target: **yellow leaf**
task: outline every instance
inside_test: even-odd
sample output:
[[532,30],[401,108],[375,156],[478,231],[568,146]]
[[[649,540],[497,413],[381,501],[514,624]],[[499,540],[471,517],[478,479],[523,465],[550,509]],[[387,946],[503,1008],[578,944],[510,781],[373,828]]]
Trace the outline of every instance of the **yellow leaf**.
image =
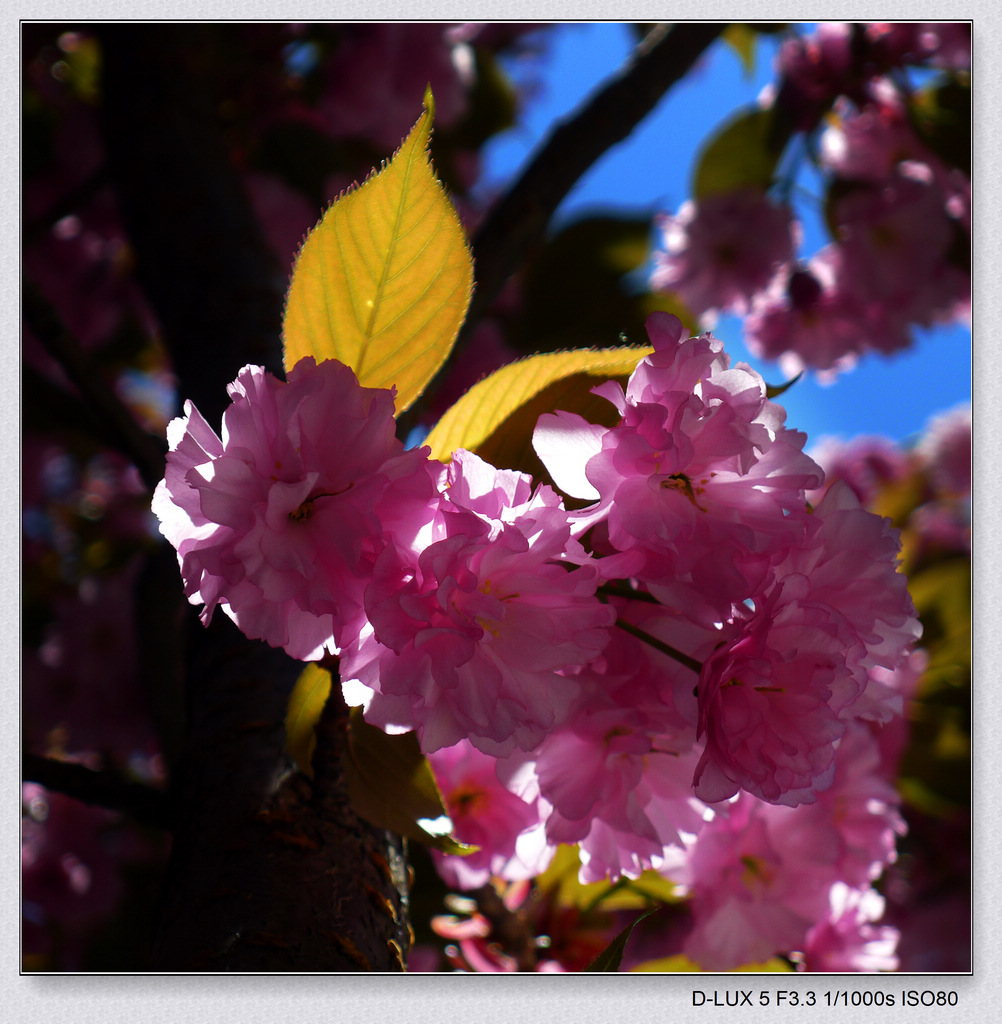
[[[678,955],[646,961],[631,968],[631,972],[649,972],[664,973],[668,972],[691,973],[701,973],[703,969],[699,965],[679,953]],[[732,969],[732,973],[758,973],[789,972],[794,969],[785,961],[779,958],[775,958],[767,962],[759,964],[748,964]]]
[[315,727],[330,692],[331,684],[330,672],[311,662],[304,669],[297,680],[292,692],[286,714],[286,748],[304,774],[312,777],[312,757],[315,746]]
[[428,89],[422,116],[391,160],[363,183],[335,200],[301,247],[293,271],[283,321],[284,363],[287,372],[304,356],[314,356],[318,362],[334,357],[352,368],[364,387],[397,387],[396,409],[402,412],[418,397],[449,354],[465,316],[472,290],[473,262],[456,212],[433,171],[427,154],[435,105]]
[[[475,385],[447,411],[426,439],[434,457],[448,462],[454,450],[464,448],[476,452],[502,468],[520,468],[494,450],[486,451],[484,446],[493,437],[504,440],[510,451],[515,441],[522,448],[529,444],[536,417],[535,400],[546,394],[541,411],[560,409],[584,414],[582,399],[592,399],[589,389],[611,378],[631,373],[641,359],[654,350],[650,347],[633,346],[600,350],[584,349],[540,354],[506,365]],[[514,416],[526,408],[535,413],[519,423],[519,430],[512,430]]]

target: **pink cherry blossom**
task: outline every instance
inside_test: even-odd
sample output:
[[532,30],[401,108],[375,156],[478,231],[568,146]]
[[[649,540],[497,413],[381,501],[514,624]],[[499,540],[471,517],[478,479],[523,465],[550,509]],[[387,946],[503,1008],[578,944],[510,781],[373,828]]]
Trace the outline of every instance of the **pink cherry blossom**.
[[909,519],[909,527],[915,531],[919,545],[918,554],[922,556],[952,551],[958,553],[969,554],[971,550],[971,518],[970,509],[955,501],[929,501],[915,510]]
[[868,716],[880,715],[878,691],[870,689],[867,701],[857,704],[867,691],[873,667],[894,668],[920,633],[904,576],[896,572],[897,534],[886,521],[862,509],[848,487],[836,483],[815,510],[811,536],[803,545],[791,548],[785,560],[775,567],[775,582],[754,601],[754,609],[744,622],[736,621],[737,632],[705,662],[699,684],[699,732],[706,744],[694,778],[696,795],[709,803],[729,798],[742,788],[767,801],[792,805],[812,801],[833,782],[835,743],[845,732],[845,722],[865,710]]
[[815,800],[817,792],[830,784],[834,767],[834,744],[845,729],[831,703],[843,668],[838,630],[830,627],[825,611],[796,600],[782,600],[781,592],[775,592],[760,606],[741,632],[706,661],[700,681],[700,735],[705,735],[706,746],[693,778],[697,797],[712,803],[729,798],[742,788],[768,801],[794,804]]
[[[547,835],[551,843],[580,844],[581,881],[638,876],[644,870],[664,864],[666,847],[683,845],[683,834],[694,835],[702,826],[702,807],[692,793],[691,776],[696,762],[694,672],[628,632],[617,629],[604,653],[576,676],[582,691],[568,720],[552,732],[532,753],[512,756],[498,768],[504,778],[524,795],[541,796]],[[684,643],[697,658],[709,653],[716,639],[714,632],[683,625],[653,604],[613,601],[622,622],[627,617],[657,642]]]
[[763,359],[778,360],[784,373],[791,377],[810,367],[817,369],[819,379],[826,383],[855,364],[862,341],[859,306],[845,302],[845,296],[824,285],[814,268],[800,267],[788,274],[780,273],[757,297],[744,323],[746,343],[753,354]]
[[799,242],[798,231],[788,207],[773,203],[758,189],[745,188],[730,192],[710,195],[684,203],[677,215],[664,217],[661,222],[665,249],[655,253],[651,284],[654,289],[675,292],[695,315],[723,309],[744,313],[753,295],[766,286],[778,267],[791,260]]
[[917,448],[917,453],[925,462],[933,484],[939,494],[954,498],[969,496],[971,491],[972,469],[972,420],[970,404],[965,404],[933,417],[926,426]]
[[934,169],[937,177],[947,172],[938,159],[919,139],[910,121],[906,102],[897,85],[890,78],[876,78],[868,84],[868,103],[858,108],[847,101],[840,101],[836,108],[839,117],[823,131],[820,141],[820,157],[823,168],[838,178],[850,181],[880,183],[891,179],[903,161],[919,162]]
[[[902,658],[898,666],[891,671],[877,666],[871,669],[869,683],[861,701],[860,718],[878,723],[880,727],[873,730],[880,752],[881,771],[886,778],[896,778],[900,762],[909,741],[911,725],[905,715],[906,703],[917,694],[920,682],[929,664],[928,652],[920,646]],[[871,702],[886,713],[867,713],[866,704]]]
[[[862,505],[868,506],[884,486],[904,479],[909,470],[909,458],[902,448],[887,438],[876,436],[860,436],[847,441],[833,437],[822,437],[811,447],[810,454],[823,467],[827,484],[831,485],[836,480],[841,480],[851,488]],[[821,489],[808,494],[810,502],[817,504],[824,495]]]
[[431,918],[431,927],[436,934],[451,941],[444,952],[455,970],[485,973],[507,973],[530,970],[541,973],[562,973],[566,971],[579,971],[606,947],[611,938],[610,927],[603,921],[591,920],[576,907],[566,905],[554,897],[554,891],[540,892],[526,880],[510,883],[506,886],[494,885],[504,909],[534,936],[546,936],[550,957],[544,958],[525,946],[519,935],[512,937],[511,929],[488,919],[475,900],[449,895],[445,901],[452,913]]
[[718,806],[688,848],[685,858],[672,869],[672,878],[687,889],[695,926],[685,943],[685,953],[707,970],[726,970],[806,948],[812,929],[830,919],[832,887],[839,883],[863,892],[895,857],[895,838],[905,830],[899,813],[899,799],[881,761],[877,739],[867,725],[853,722],[836,750],[832,786],[811,805],[795,807],[766,803],[744,792],[732,801]]
[[[836,750],[833,784],[812,805],[788,814],[785,829],[789,848],[804,856],[813,848],[812,856],[829,864],[832,878],[862,889],[879,877],[883,870],[897,859],[896,841],[907,829],[901,814],[901,799],[893,784],[898,766],[888,760],[882,742],[884,730],[865,722],[855,721],[850,723]],[[783,812],[778,809],[767,813],[779,817]]]
[[954,319],[956,308],[969,296],[969,275],[946,259],[955,237],[955,223],[946,208],[947,196],[923,164],[901,164],[896,173],[876,187],[854,187],[833,202],[832,217],[837,226],[840,255],[838,274],[841,287],[865,302],[897,308],[908,320],[926,325]]
[[798,130],[811,130],[838,95],[851,87],[853,26],[846,23],[826,22],[819,25],[816,31],[810,34],[793,36],[782,44],[777,60],[778,68],[782,77],[776,103],[786,116],[792,118]]
[[119,899],[123,888],[118,866],[110,849],[102,848],[101,833],[108,831],[118,818],[113,812],[87,805],[33,783],[23,783],[22,802],[26,811],[21,836],[21,859],[25,888],[24,895],[38,924],[45,925],[51,915],[74,931],[91,920],[107,916]]
[[505,788],[498,779],[495,759],[483,754],[466,740],[452,747],[442,748],[432,753],[429,758],[453,825],[453,834],[460,841],[480,848],[470,855],[445,854],[433,849],[432,855],[439,873],[451,887],[470,890],[486,884],[492,876],[512,881],[534,877],[544,871],[554,850],[546,843],[536,802],[524,800]]
[[374,693],[366,710],[367,719],[385,728],[416,729],[427,752],[468,739],[485,753],[502,757],[515,748],[530,750],[566,716],[579,688],[572,673],[601,653],[615,613],[595,596],[599,573],[588,562],[584,550],[571,537],[570,519],[553,490],[543,485],[533,492],[528,475],[495,469],[469,452],[455,452],[429,541],[419,553],[387,548],[376,561],[364,602],[370,625],[342,658],[343,677],[355,679]]
[[22,953],[27,957],[42,957],[47,970],[84,971],[98,935],[121,908],[130,871],[150,868],[151,862],[162,865],[166,854],[161,844],[122,819],[119,814],[81,801],[28,781],[21,785],[21,843]]
[[745,335],[750,351],[763,359],[778,359],[785,374],[792,376],[807,368],[815,368],[822,383],[829,383],[840,373],[853,367],[862,353],[872,350],[888,353],[909,347],[912,341],[908,308],[889,305],[859,291],[858,276],[844,274],[845,252],[836,244],[822,249],[804,265],[788,275],[780,273],[756,299],[745,324]]
[[349,368],[331,359],[318,365],[309,357],[296,365],[285,384],[259,367],[246,366],[229,389],[233,404],[224,412],[222,441],[190,403],[168,429],[170,446],[165,477],[157,487],[152,504],[164,535],[176,547],[189,602],[204,604],[202,619],[207,623],[218,604],[247,635],[285,649],[291,656],[310,661],[355,637],[362,625],[362,596],[376,557],[388,543],[409,544],[430,517],[438,479],[423,450],[406,452],[395,436],[391,391],[362,388]]
[[700,682],[701,711],[700,734],[705,734],[706,746],[693,777],[697,797],[710,803],[730,798],[741,788],[765,800],[791,805],[811,801],[830,784],[834,758],[834,741],[845,731],[830,703],[839,672],[838,638],[825,628],[822,612],[811,611],[793,602],[782,607],[783,617],[769,624],[770,604],[749,624],[749,630],[709,659]]
[[[827,892],[831,884],[839,880],[855,888],[866,889],[896,858],[896,841],[907,830],[901,815],[900,797],[892,784],[897,769],[885,759],[880,740],[881,730],[866,722],[854,721],[849,723],[835,750],[833,780],[831,786],[819,795],[814,803],[797,807],[760,803],[755,813],[767,821],[770,832],[785,861],[815,876],[818,886],[815,895]],[[824,909],[816,901],[811,903],[812,913],[822,914]]]
[[315,110],[336,137],[364,137],[384,152],[392,152],[411,128],[425,88],[430,84],[435,97],[436,121],[443,129],[456,123],[465,110],[473,63],[466,43],[451,38],[451,25],[429,22],[421,24],[369,23],[340,25],[334,51],[324,70],[327,80]]
[[886,62],[894,64],[917,63],[928,63],[932,66],[959,69],[971,68],[971,28],[969,23],[963,22],[929,23],[907,22],[875,23],[866,26],[866,37],[872,47]]
[[922,633],[907,586],[907,578],[897,568],[901,536],[888,519],[864,510],[849,487],[837,482],[826,493],[812,515],[817,526],[808,543],[790,548],[786,559],[776,570],[777,578],[806,578],[806,598],[838,613],[865,648],[865,655],[858,663],[847,646],[846,663],[858,681],[875,665],[893,670]]
[[660,733],[648,717],[626,706],[614,707],[597,699],[582,704],[575,719],[551,733],[540,745],[532,765],[544,815],[548,840],[553,844],[580,844],[580,880],[587,883],[607,878],[638,877],[645,869],[663,866],[665,846],[681,844],[680,832],[695,833],[702,824],[701,811],[689,785],[695,758],[688,754],[692,744],[692,733]]
[[788,865],[765,817],[758,809],[764,806],[745,794],[703,829],[690,850],[686,865],[672,876],[686,886],[695,924],[684,945],[684,953],[706,970],[730,970],[748,963],[763,963],[780,951],[798,948],[806,932],[824,909],[823,882],[809,864]]
[[856,890],[838,881],[831,889],[829,915],[811,928],[806,937],[803,954],[803,964],[806,971],[836,973],[894,971],[899,966],[895,950],[900,936],[895,927],[874,925],[884,913],[884,899],[874,889]]

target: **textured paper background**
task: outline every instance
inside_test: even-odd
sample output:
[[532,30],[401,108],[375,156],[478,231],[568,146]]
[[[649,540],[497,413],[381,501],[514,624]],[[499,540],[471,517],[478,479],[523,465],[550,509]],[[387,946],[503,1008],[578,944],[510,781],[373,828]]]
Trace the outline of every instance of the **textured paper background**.
[[[1002,360],[1002,287],[995,275],[1002,261],[998,168],[1002,162],[1002,106],[996,40],[1002,25],[997,6],[987,0],[826,4],[706,0],[700,3],[505,0],[501,3],[370,0],[363,5],[308,2],[189,0],[44,1],[7,7],[1,36],[4,77],[0,214],[3,218],[2,349],[13,361],[0,386],[4,430],[0,434],[0,473],[9,482],[0,494],[0,568],[5,585],[0,640],[0,764],[3,772],[2,855],[0,859],[0,1015],[11,1022],[64,1024],[252,1024],[333,1022],[515,1024],[540,1021],[546,1024],[686,1024],[690,1021],[765,1024],[776,1021],[873,1022],[987,1021],[1002,995],[1000,846],[1002,839],[995,786],[999,781],[1001,627],[992,620],[1002,598],[997,576],[1002,545],[1002,488],[996,471],[1002,433],[1002,378],[995,366]],[[708,20],[967,20],[974,19],[975,118],[974,193],[975,559],[974,588],[975,684],[975,861],[974,976],[861,977],[712,975],[690,976],[234,976],[19,976],[19,677],[19,386],[14,364],[19,352],[19,20],[363,20],[579,20],[656,21],[697,15]],[[902,1008],[899,994],[895,1008],[827,1008],[822,993],[845,989],[898,994],[907,988],[957,991],[957,1008]],[[816,1007],[719,1009],[693,1006],[692,990],[723,993],[780,988],[816,991]]]

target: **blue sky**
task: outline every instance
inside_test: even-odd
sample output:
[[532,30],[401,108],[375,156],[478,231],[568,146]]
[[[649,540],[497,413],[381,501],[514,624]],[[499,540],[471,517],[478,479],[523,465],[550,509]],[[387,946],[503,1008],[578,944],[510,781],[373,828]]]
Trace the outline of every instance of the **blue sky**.
[[[733,49],[718,42],[701,65],[674,89],[625,142],[608,152],[578,184],[558,211],[559,220],[589,209],[615,207],[627,212],[675,211],[687,197],[694,155],[701,141],[739,105],[754,101],[764,86],[773,80],[774,41],[760,36],[754,73],[749,77]],[[823,385],[805,377],[781,397],[788,412],[788,425],[807,432],[811,443],[824,435],[882,434],[901,441],[917,435],[933,414],[971,399],[971,333],[967,325],[957,325],[917,332],[915,348],[889,358],[871,354],[833,384]],[[526,105],[518,127],[494,139],[485,150],[487,181],[501,182],[523,164],[557,118],[571,111],[625,60],[635,42],[629,26],[618,23],[565,24],[550,35],[546,58],[533,69],[542,86]],[[725,317],[713,328],[734,360],[748,361],[772,384],[784,378],[777,365],[756,360],[744,348],[739,320]],[[804,252],[812,252],[826,240],[807,220]]]

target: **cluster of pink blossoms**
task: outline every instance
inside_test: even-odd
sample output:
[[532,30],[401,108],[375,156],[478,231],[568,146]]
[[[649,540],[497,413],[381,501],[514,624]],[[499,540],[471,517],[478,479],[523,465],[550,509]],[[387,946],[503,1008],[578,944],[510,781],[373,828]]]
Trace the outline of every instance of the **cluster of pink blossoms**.
[[[338,651],[346,695],[387,731],[415,730],[437,773],[459,837],[481,847],[470,860],[440,859],[444,876],[459,887],[538,875],[559,843],[579,844],[584,882],[663,870],[691,894],[694,924],[688,951],[703,964],[723,968],[782,950],[804,952],[827,921],[844,946],[855,949],[846,928],[873,929],[869,916],[851,913],[893,854],[900,821],[876,727],[896,716],[915,674],[909,654],[919,628],[903,577],[896,570],[897,536],[886,521],[865,511],[847,486],[836,486],[813,508],[805,498],[824,478],[755,372],[730,361],[712,335],[686,339],[677,318],[656,313],[647,321],[654,352],[639,363],[625,388],[611,382],[595,390],[620,413],[609,429],[564,411],[540,417],[533,443],[558,487],[586,505],[569,511],[556,491],[458,450],[447,468],[395,440],[391,392],[361,388],[346,366],[303,360],[284,383],[251,366],[240,371],[219,439],[191,405],[171,426],[167,474],[153,501],[164,533],[176,548],[190,601],[204,604],[205,620],[219,604],[243,630],[306,660]],[[829,899],[837,883],[856,895]]]
[[654,258],[651,287],[675,293],[696,317],[724,311],[745,317],[746,342],[755,356],[778,360],[790,376],[810,366],[824,379],[852,366],[864,352],[895,353],[911,345],[913,328],[965,320],[970,315],[970,195],[969,155],[958,140],[952,153],[919,134],[916,95],[902,85],[905,65],[935,66],[952,73],[952,87],[959,91],[970,64],[970,34],[962,24],[891,26],[824,23],[815,33],[786,40],[778,59],[779,85],[761,97],[776,126],[787,125],[809,137],[805,148],[826,183],[825,217],[832,241],[810,255],[801,253],[801,230],[793,208],[770,197],[769,190],[757,184],[699,196],[660,221],[664,239]]
[[228,390],[233,402],[224,414],[221,440],[189,401],[184,416],[168,424],[169,455],[165,477],[155,491],[152,505],[164,535],[177,550],[189,601],[205,605],[201,616],[206,623],[219,604],[248,637],[262,639],[299,659],[314,660],[357,636],[363,622],[363,595],[379,553],[390,541],[413,544],[436,488],[437,474],[420,452],[406,452],[394,435],[393,394],[383,389],[362,389],[350,369],[334,361],[302,360],[282,383],[259,367],[245,366]]
[[792,260],[799,245],[800,232],[789,206],[774,203],[758,188],[746,187],[707,196],[698,202],[688,199],[674,216],[663,216],[660,220],[664,249],[655,253],[651,284],[654,289],[677,292],[695,314],[724,309],[744,314],[755,295],[765,289],[778,269]]

